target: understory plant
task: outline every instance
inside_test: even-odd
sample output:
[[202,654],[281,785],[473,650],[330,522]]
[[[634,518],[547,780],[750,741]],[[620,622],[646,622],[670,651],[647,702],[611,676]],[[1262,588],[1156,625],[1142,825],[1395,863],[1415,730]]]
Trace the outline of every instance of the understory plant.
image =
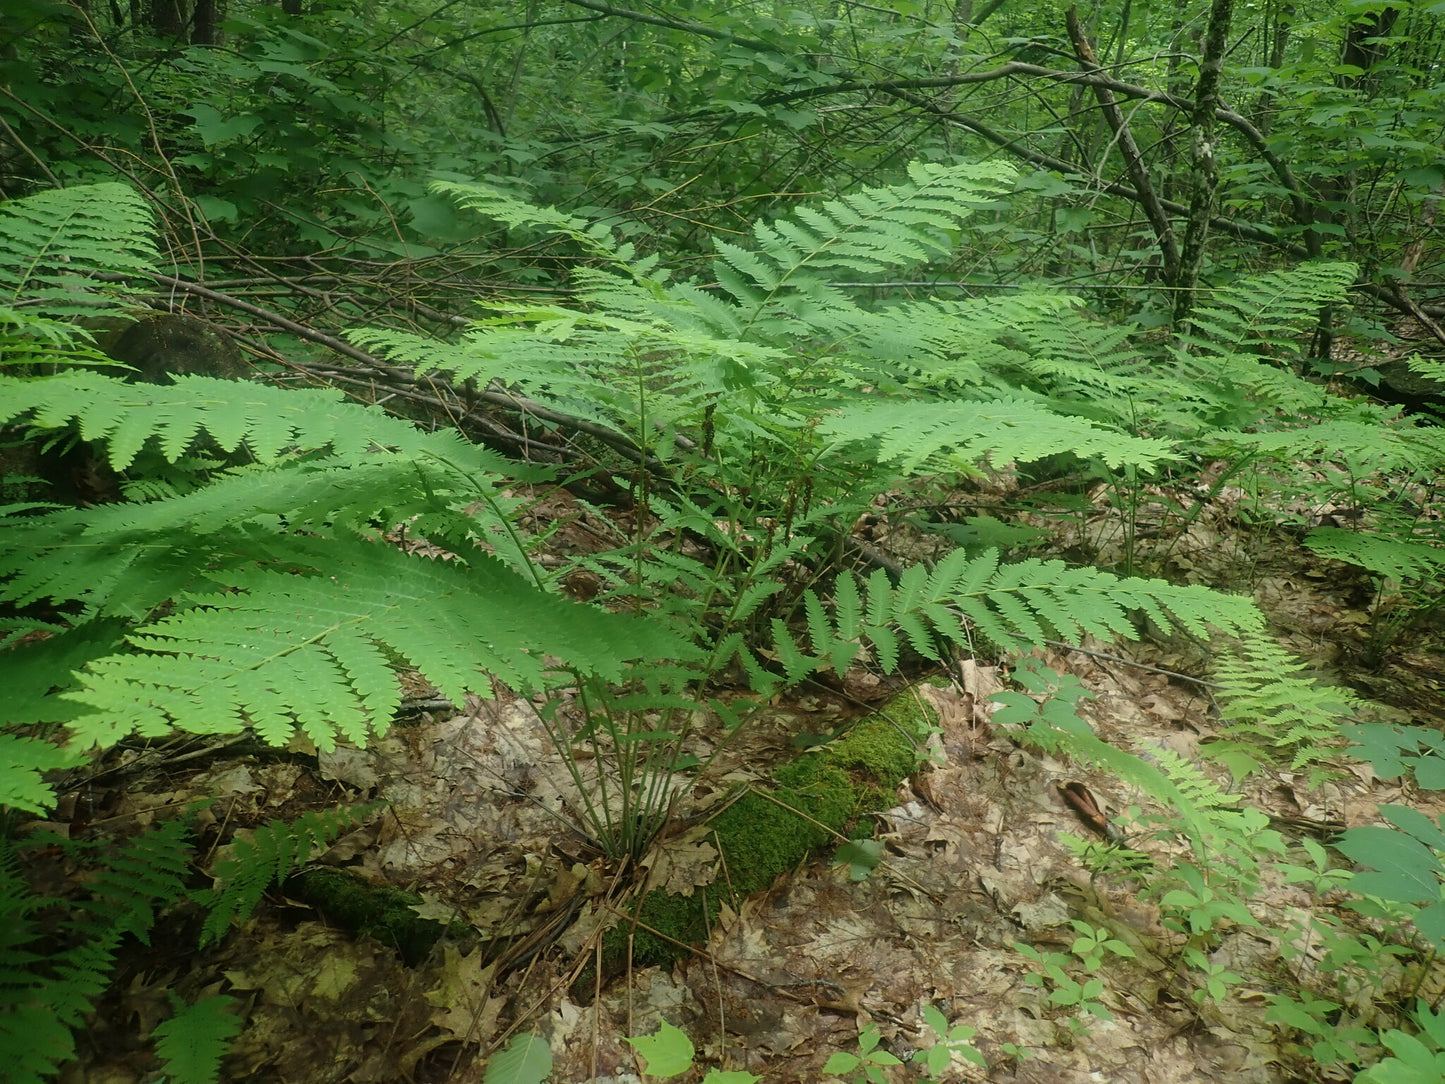
[[[0,798],[18,819],[53,809],[55,769],[83,765],[123,742],[249,731],[268,744],[362,745],[388,728],[400,701],[399,668],[415,669],[453,704],[503,684],[533,705],[573,774],[583,829],[607,855],[640,856],[664,826],[698,762],[687,740],[703,728],[713,750],[778,693],[861,664],[885,674],[964,651],[1023,652],[1054,640],[1137,635],[1136,617],[1198,637],[1259,630],[1262,618],[1249,600],[1208,589],[960,547],[910,565],[855,542],[854,523],[893,493],[1068,455],[1118,477],[1139,477],[1184,457],[1183,426],[1127,424],[1120,404],[1148,389],[1157,414],[1166,396],[1138,365],[1129,376],[1074,364],[1015,330],[1061,328],[1049,342],[1100,341],[1101,331],[1069,299],[1041,291],[994,303],[933,300],[865,307],[831,282],[889,274],[946,256],[1011,177],[999,166],[918,164],[903,179],[754,226],[749,246],[721,241],[700,277],[684,280],[602,227],[480,185],[442,184],[437,190],[521,233],[536,231],[581,257],[568,304],[488,303],[484,317],[452,343],[373,328],[351,338],[422,375],[436,371],[510,398],[524,416],[573,425],[587,458],[543,467],[503,456],[446,427],[432,431],[321,389],[290,390],[189,375],[166,385],[125,383],[68,320],[79,309],[117,306],[115,276],[145,276],[155,258],[145,204],[121,187],[74,188],[0,205],[0,423],[16,441],[114,475],[124,499],[78,508],[37,489],[0,511],[0,684],[11,691],[0,736]],[[1109,766],[1176,807],[1202,847],[1217,816],[1184,779],[1105,744],[1081,724],[1048,731],[1069,752]],[[74,1029],[105,970],[64,1001],[21,941],[9,945],[0,998]],[[563,485],[614,534],[591,551],[543,559],[547,536],[529,529],[531,500]],[[245,871],[298,852],[239,851],[230,878],[251,903],[265,878]],[[125,933],[145,930],[154,911],[102,905]],[[1082,391],[1102,381],[1116,397],[1111,409],[1090,408]],[[19,888],[1,897],[18,917],[33,905]],[[594,586],[585,603],[562,591],[582,578]],[[1214,411],[1232,418],[1219,390],[1201,386]],[[67,1053],[55,1045],[34,1072],[49,1073]],[[174,886],[157,886],[156,899],[177,903]]]
[[[592,763],[608,765],[608,779],[577,782],[584,792],[611,794],[588,811],[589,823],[611,849],[636,850],[665,816],[666,778],[696,720],[720,718],[731,728],[783,688],[861,663],[891,674],[907,659],[941,660],[953,651],[1026,651],[1052,637],[1135,634],[1129,611],[1145,610],[1167,627],[1244,629],[1258,623],[1252,607],[1238,598],[1040,560],[1003,563],[995,550],[958,547],[929,565],[898,566],[852,541],[853,524],[895,491],[1068,453],[1112,469],[1147,470],[1176,456],[1171,444],[1071,410],[1002,379],[1016,326],[1088,324],[1069,299],[1042,292],[991,305],[934,300],[868,308],[832,284],[840,275],[867,280],[948,255],[976,208],[1004,190],[1010,175],[999,167],[917,165],[904,183],[860,192],[754,228],[750,247],[720,240],[703,276],[680,281],[654,257],[643,257],[608,230],[481,185],[444,184],[438,189],[516,231],[533,231],[590,261],[574,273],[572,305],[488,302],[485,316],[453,343],[387,330],[357,332],[353,339],[417,370],[492,386],[613,434],[588,468],[638,510],[612,544],[533,577],[550,584],[583,574],[600,584],[598,599],[627,612],[648,612],[690,638],[696,660],[670,671],[637,669],[626,698],[592,685],[585,690],[583,737],[602,739]],[[699,695],[730,670],[745,682],[749,694],[697,710]],[[629,811],[616,822],[645,828],[638,838],[618,839],[608,803]]]

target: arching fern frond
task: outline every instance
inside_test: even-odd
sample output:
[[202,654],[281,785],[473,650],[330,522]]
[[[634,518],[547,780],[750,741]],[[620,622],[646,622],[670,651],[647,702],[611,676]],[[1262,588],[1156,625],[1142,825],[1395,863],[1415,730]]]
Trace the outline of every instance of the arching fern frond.
[[1286,462],[1341,461],[1351,465],[1357,472],[1407,470],[1421,467],[1436,468],[1445,463],[1445,436],[1438,427],[1391,426],[1378,416],[1364,419],[1344,417],[1309,425],[1298,425],[1260,432],[1220,432],[1212,436],[1221,443],[1255,450]]
[[1320,306],[1346,301],[1348,288],[1359,274],[1356,265],[1343,262],[1316,262],[1245,277],[1215,291],[1190,314],[1194,332],[1188,340],[1194,349],[1208,354],[1247,350],[1269,354],[1273,340],[1291,340],[1318,320]]
[[150,208],[135,191],[122,184],[105,183],[50,190],[0,203],[0,303],[22,301],[50,317],[92,315],[101,308],[114,304],[120,286],[96,281],[97,272],[143,277],[151,271],[156,254]]
[[831,611],[813,591],[804,594],[811,651],[806,656],[785,629],[776,629],[779,653],[791,672],[829,664],[841,675],[866,641],[872,645],[877,665],[886,673],[897,668],[902,641],[923,657],[937,659],[950,643],[970,648],[974,628],[1000,647],[1023,650],[1044,646],[1049,638],[1077,642],[1087,636],[1138,638],[1131,613],[1140,610],[1162,626],[1207,635],[1210,626],[1227,631],[1253,629],[1263,620],[1250,600],[1198,587],[1134,577],[1120,577],[1092,568],[1069,569],[1062,561],[1029,560],[1001,565],[994,549],[972,558],[962,549],[954,551],[931,571],[918,564],[905,570],[895,585],[881,569],[862,582],[846,571],[836,579]]
[[648,274],[656,258],[637,260],[635,247],[626,242],[618,242],[606,223],[592,223],[549,207],[542,207],[515,197],[491,185],[473,182],[436,181],[430,186],[432,191],[450,197],[462,208],[476,211],[509,227],[534,229],[549,235],[565,237],[575,242],[589,255],[620,266],[635,265],[641,274]]
[[269,462],[292,450],[330,449],[332,454],[354,460],[379,447],[417,456],[439,452],[438,438],[445,454],[487,455],[454,435],[437,437],[379,410],[343,400],[339,392],[317,389],[292,389],[199,376],[178,377],[173,385],[132,384],[88,370],[30,379],[0,376],[0,424],[24,420],[44,429],[59,429],[76,422],[83,439],[106,442],[111,467],[120,471],[128,467],[148,441],[154,439],[167,459],[175,462],[202,431],[228,453],[244,446],[258,461]]
[[1169,441],[1136,437],[1075,417],[1066,416],[1022,399],[1001,399],[993,402],[893,400],[849,404],[824,418],[818,429],[843,445],[867,444],[876,446],[876,457],[910,473],[918,470],[946,450],[966,461],[990,460],[996,465],[1032,461],[1063,452],[1098,458],[1115,467],[1125,463],[1143,467],[1178,457]]
[[0,689],[8,690],[0,705],[0,806],[40,814],[55,804],[53,788],[45,782],[45,773],[77,766],[84,760],[80,751],[60,747],[46,730],[34,728],[33,724],[62,724],[73,715],[77,706],[62,700],[55,694],[74,686],[74,673],[91,660],[120,649],[121,622],[94,621],[72,630],[46,629],[44,637],[35,637],[0,651]]
[[1422,540],[1336,528],[1321,527],[1311,530],[1304,543],[1320,556],[1354,565],[1382,578],[1399,582],[1437,581],[1445,572],[1445,547]]
[[[89,709],[70,724],[77,742],[108,745],[132,731],[152,736],[171,732],[230,733],[251,725],[266,741],[284,745],[299,726],[322,748],[332,748],[339,737],[361,744],[388,726],[400,695],[391,663],[400,658],[415,666],[457,704],[469,689],[486,689],[492,677],[523,690],[545,688],[553,658],[604,680],[618,680],[631,660],[687,657],[692,649],[663,627],[544,593],[493,558],[475,554],[467,562],[422,559],[377,542],[318,540],[307,561],[313,574],[255,569],[220,570],[211,576],[219,589],[183,595],[183,612],[145,626],[129,637],[137,653],[99,659],[82,672],[80,688],[65,695]],[[294,562],[307,555],[302,541],[295,540]]]
[[916,162],[909,166],[909,182],[880,188],[867,188],[818,206],[799,209],[793,221],[758,222],[752,231],[758,249],[752,253],[722,242],[717,245],[719,256],[712,267],[726,290],[744,303],[759,291],[769,297],[784,288],[838,274],[867,275],[902,266],[912,266],[951,252],[953,234],[978,204],[1003,194],[1014,173],[1008,166],[996,163],[945,165]]

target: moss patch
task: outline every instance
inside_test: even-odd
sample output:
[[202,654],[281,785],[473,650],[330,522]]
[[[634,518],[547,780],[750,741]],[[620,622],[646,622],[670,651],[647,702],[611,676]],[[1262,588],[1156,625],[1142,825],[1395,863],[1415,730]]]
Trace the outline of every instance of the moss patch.
[[[713,820],[711,840],[720,850],[725,871],[711,886],[699,887],[691,897],[653,891],[639,904],[631,957],[635,966],[671,963],[685,951],[641,927],[651,927],[686,945],[704,942],[725,898],[735,907],[745,896],[767,888],[780,876],[832,840],[834,832],[847,835],[856,830],[860,816],[892,806],[895,789],[917,766],[921,743],[933,721],[928,707],[911,689],[889,701],[881,711],[857,724],[839,739],[806,754],[778,769],[766,794],[748,793]],[[604,966],[609,975],[620,972],[627,963],[628,923],[611,930],[604,942]]]
[[443,924],[420,917],[412,907],[423,902],[420,896],[393,887],[372,885],[342,870],[325,866],[305,871],[288,880],[285,887],[288,894],[314,907],[329,921],[355,935],[366,934],[395,949],[408,965],[415,966],[425,959],[445,930]]

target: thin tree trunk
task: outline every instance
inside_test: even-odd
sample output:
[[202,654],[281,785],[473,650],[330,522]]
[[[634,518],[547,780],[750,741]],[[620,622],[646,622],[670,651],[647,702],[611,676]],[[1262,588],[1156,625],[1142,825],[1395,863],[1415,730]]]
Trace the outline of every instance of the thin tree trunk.
[[1182,326],[1191,311],[1205,254],[1209,225],[1216,199],[1218,180],[1218,165],[1215,150],[1215,112],[1218,107],[1222,68],[1232,14],[1233,0],[1213,0],[1211,7],[1191,119],[1191,197],[1175,297],[1174,316],[1176,325]]

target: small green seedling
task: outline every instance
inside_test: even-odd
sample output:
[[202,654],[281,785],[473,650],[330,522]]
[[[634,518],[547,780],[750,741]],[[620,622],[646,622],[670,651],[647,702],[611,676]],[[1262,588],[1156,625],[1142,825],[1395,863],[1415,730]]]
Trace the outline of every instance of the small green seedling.
[[939,1041],[915,1054],[912,1060],[923,1064],[932,1078],[944,1072],[952,1062],[956,1054],[982,1068],[987,1069],[988,1065],[983,1055],[970,1041],[977,1035],[977,1029],[961,1024],[950,1026],[945,1016],[935,1006],[927,1005],[923,1011],[924,1020],[939,1037]]
[[856,1073],[851,1079],[853,1083],[884,1084],[888,1081],[883,1067],[901,1065],[901,1060],[885,1050],[877,1049],[881,1040],[877,1027],[869,1024],[860,1034],[858,1042],[860,1053],[856,1055],[839,1051],[830,1056],[824,1067],[824,1073],[838,1077]]

